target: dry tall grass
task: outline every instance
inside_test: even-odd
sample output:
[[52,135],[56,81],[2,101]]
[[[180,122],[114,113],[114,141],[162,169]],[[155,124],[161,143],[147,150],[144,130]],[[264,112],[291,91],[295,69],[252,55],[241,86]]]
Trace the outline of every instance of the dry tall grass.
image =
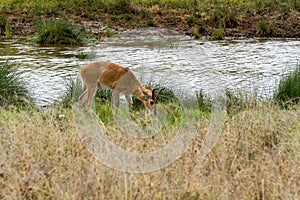
[[0,109],[0,199],[7,199],[300,199],[300,139],[299,106],[291,110],[281,110],[275,106],[266,105],[258,107],[251,108],[232,117],[227,118],[222,135],[210,154],[202,162],[198,154],[199,150],[210,120],[204,118],[200,120],[199,137],[182,157],[170,166],[159,171],[143,174],[131,174],[119,172],[109,168],[96,161],[88,152],[78,137],[70,110],[54,109],[46,113],[42,113],[31,110],[26,111],[6,110]]

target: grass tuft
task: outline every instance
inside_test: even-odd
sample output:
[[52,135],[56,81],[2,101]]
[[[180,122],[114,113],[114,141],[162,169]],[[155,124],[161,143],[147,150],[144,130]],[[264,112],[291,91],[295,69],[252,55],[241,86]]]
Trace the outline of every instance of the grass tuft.
[[295,104],[300,102],[300,63],[298,63],[297,66],[294,71],[291,72],[286,76],[281,79],[277,90],[275,92],[273,97],[275,101],[276,102],[285,107],[289,105]]
[[221,26],[220,28],[214,29],[212,33],[212,39],[215,40],[223,40],[224,38],[224,30]]
[[274,31],[274,27],[270,25],[263,21],[260,21],[258,27],[258,31],[261,36],[266,36],[264,37],[272,36],[272,35]]
[[212,101],[210,97],[209,98],[208,94],[204,93],[204,92],[202,89],[198,91],[197,90],[196,95],[197,101],[199,110],[202,112],[211,112],[212,106]]
[[0,16],[0,36],[3,35],[6,37],[11,39],[12,37],[12,32],[9,22],[8,24],[7,16],[2,14]]
[[83,27],[79,27],[72,25],[71,25],[64,20],[55,20],[49,19],[51,20],[35,20],[35,23],[37,27],[37,43],[39,43],[44,45],[53,44],[61,44],[78,45],[83,44],[86,39],[85,35],[85,31]]
[[13,64],[7,62],[5,63],[0,63],[0,106],[5,107],[12,105],[19,107],[22,107],[28,105],[28,103],[32,102],[32,100],[30,97],[30,93],[28,89],[26,87],[26,83],[22,80],[21,75],[21,73],[17,71]]

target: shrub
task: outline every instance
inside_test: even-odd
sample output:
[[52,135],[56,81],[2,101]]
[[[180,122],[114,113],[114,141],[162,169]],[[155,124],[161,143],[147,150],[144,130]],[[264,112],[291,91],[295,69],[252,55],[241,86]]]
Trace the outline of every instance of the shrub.
[[55,20],[49,19],[51,20],[35,20],[35,23],[37,27],[37,34],[38,32],[37,41],[38,43],[46,45],[49,44],[63,44],[78,45],[84,43],[85,37],[85,31],[83,27],[79,27],[72,25],[71,25],[64,20]]
[[274,94],[274,97],[273,97],[275,101],[283,106],[288,106],[286,105],[298,103],[300,102],[300,63],[298,63],[297,66],[294,71],[290,72],[287,76],[284,77],[280,80],[278,88]]
[[10,105],[20,106],[24,106],[28,104],[28,102],[32,101],[29,94],[29,90],[26,88],[26,84],[22,79],[20,75],[22,74],[16,70],[17,69],[13,67],[11,63],[7,62],[5,63],[1,63],[0,66],[0,106],[6,107]]

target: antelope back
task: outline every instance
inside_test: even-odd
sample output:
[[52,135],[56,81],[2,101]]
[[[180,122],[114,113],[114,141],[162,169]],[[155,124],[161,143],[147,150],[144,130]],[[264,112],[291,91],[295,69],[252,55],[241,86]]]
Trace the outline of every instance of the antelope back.
[[129,68],[127,67],[123,67],[113,63],[110,63],[105,69],[102,73],[100,78],[99,81],[102,86],[109,88],[114,89],[120,80],[125,78],[127,77],[123,77],[125,74],[129,72]]

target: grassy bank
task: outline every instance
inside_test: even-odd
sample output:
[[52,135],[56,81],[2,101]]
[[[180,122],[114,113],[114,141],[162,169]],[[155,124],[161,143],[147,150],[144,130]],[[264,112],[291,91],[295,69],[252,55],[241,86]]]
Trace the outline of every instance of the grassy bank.
[[[61,1],[47,1],[39,0],[33,1],[25,0],[11,1],[0,0],[0,10],[8,20],[7,28],[10,25],[12,33],[18,35],[35,33],[36,29],[33,22],[33,18],[67,18],[73,24],[81,25],[84,21],[87,29],[100,30],[104,27],[111,27],[116,30],[123,29],[128,29],[152,26],[169,28],[177,30],[187,34],[194,35],[196,39],[205,36],[211,36],[212,39],[222,39],[226,36],[248,36],[271,37],[300,37],[300,32],[299,25],[300,17],[299,13],[300,7],[299,1],[295,0],[231,0],[227,1],[223,0],[209,0],[203,1],[195,0],[191,1],[187,0],[153,0],[149,1],[143,0],[95,0],[87,1],[79,0],[69,1],[65,0]],[[106,31],[98,33],[97,37],[103,37]],[[21,29],[22,25],[27,27],[27,29]]]
[[[199,150],[203,146],[204,138],[209,134],[210,116],[212,103],[209,97],[202,91],[197,92],[197,104],[199,108],[198,123],[198,135],[183,156],[168,167],[155,172],[143,174],[132,174],[119,172],[105,166],[95,159],[87,150],[78,134],[70,105],[82,91],[78,91],[78,81],[69,80],[62,104],[47,111],[42,112],[31,107],[20,109],[15,107],[5,108],[0,106],[0,199],[7,199],[300,199],[300,104],[289,104],[289,109],[283,108],[281,104],[269,102],[261,102],[257,103],[257,99],[235,94],[227,89],[227,113],[222,131],[219,139],[210,153],[202,161],[199,155]],[[96,105],[94,109],[107,126],[106,136],[114,143],[129,151],[138,152],[143,152],[164,146],[173,138],[162,128],[164,134],[159,134],[148,140],[134,138],[124,134],[113,122],[110,103],[111,93],[104,91],[99,91],[96,97],[96,102],[102,100],[101,105]],[[181,118],[172,114],[173,118],[168,118],[170,132],[179,123]],[[290,77],[293,82],[298,74],[297,70],[281,80],[286,80]],[[166,100],[164,105],[177,105]],[[172,96],[171,92],[167,90],[165,97]]]
[[[119,172],[104,166],[88,153],[78,136],[70,109],[57,108],[45,113],[34,110],[18,111],[12,109],[8,111],[0,107],[0,199],[7,199],[146,199],[299,199],[300,189],[300,138],[299,105],[293,110],[282,110],[277,106],[266,104],[259,107],[248,108],[241,113],[227,119],[220,138],[210,154],[202,162],[198,153],[208,129],[209,121],[205,118],[199,119],[199,134],[193,144],[183,156],[171,166],[156,172],[139,175],[135,175]],[[136,146],[144,145],[138,139],[133,147],[131,140],[127,140],[124,135],[112,128],[113,132],[109,132],[108,136],[128,149],[137,151]]]

